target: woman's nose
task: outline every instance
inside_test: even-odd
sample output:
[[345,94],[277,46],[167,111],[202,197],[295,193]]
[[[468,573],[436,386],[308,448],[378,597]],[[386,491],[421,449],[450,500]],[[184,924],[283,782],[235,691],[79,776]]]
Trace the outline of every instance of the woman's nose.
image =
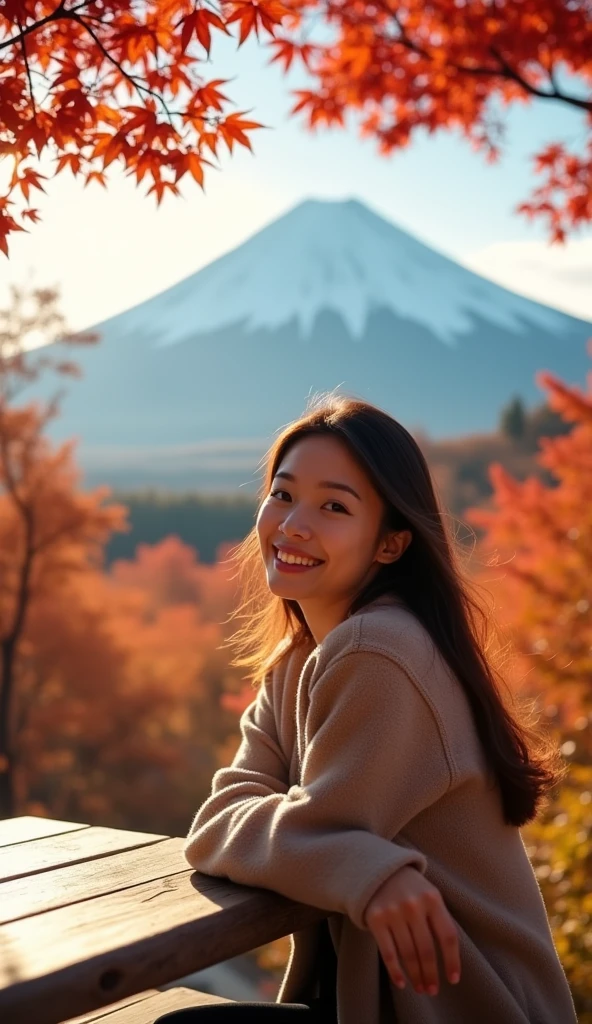
[[297,534],[300,536],[306,536],[310,532],[304,523],[302,523],[295,519],[290,518],[285,520],[280,529],[286,536],[290,536]]

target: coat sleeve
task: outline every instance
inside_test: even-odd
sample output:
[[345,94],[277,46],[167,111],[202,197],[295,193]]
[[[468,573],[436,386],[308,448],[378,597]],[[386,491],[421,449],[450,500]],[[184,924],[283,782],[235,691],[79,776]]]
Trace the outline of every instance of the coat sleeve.
[[[231,801],[235,803],[245,799],[266,797],[271,794],[287,794],[289,787],[289,765],[278,738],[273,707],[273,677],[270,671],[264,678],[257,692],[257,697],[244,711],[240,720],[241,743],[230,766],[219,769],[212,779],[209,816],[223,808]],[[219,793],[221,798],[215,800]]]
[[275,733],[272,710],[265,692],[244,712],[241,722],[243,741],[232,766],[215,773],[211,794],[196,814],[183,850],[189,864],[204,873],[228,878],[236,883],[272,889],[296,901],[347,915],[359,929],[365,929],[364,912],[375,891],[399,868],[410,864],[425,874],[428,860],[419,850],[394,841],[407,822],[444,794],[450,785],[451,775],[439,724],[429,703],[407,672],[390,657],[376,652],[358,651],[342,654],[330,663],[312,687],[306,725],[305,747],[300,785],[287,785],[287,768]]

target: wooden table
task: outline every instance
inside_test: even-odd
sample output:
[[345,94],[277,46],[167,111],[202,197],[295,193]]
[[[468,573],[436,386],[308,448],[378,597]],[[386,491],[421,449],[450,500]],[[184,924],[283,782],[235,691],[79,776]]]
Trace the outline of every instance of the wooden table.
[[0,821],[0,1020],[6,1024],[56,1024],[214,965],[321,920],[327,914],[263,889],[253,889],[192,871],[182,856],[183,839],[36,817],[19,817]]

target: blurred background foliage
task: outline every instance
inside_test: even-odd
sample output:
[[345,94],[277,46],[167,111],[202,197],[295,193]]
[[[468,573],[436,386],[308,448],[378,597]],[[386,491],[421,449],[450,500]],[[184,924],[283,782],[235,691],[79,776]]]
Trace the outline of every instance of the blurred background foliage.
[[[18,348],[25,326],[14,308],[0,327],[0,650],[1,662],[0,813],[40,815],[181,836],[187,833],[194,812],[208,794],[213,773],[231,760],[239,744],[238,717],[254,696],[250,680],[230,665],[229,636],[238,626],[227,621],[238,599],[235,581],[225,559],[255,522],[253,499],[188,495],[113,495],[105,487],[89,492],[82,488],[73,443],[53,448],[44,430],[60,403],[47,410],[19,405],[19,382],[33,372],[72,373],[72,363],[41,355],[37,371]],[[419,437],[446,505],[458,519],[455,529],[474,581],[483,588],[507,641],[505,673],[513,692],[532,700],[542,727],[549,729],[569,766],[569,773],[522,835],[544,898],[556,946],[568,978],[581,1024],[592,1024],[592,476],[592,390],[584,394],[547,375],[540,376],[548,398],[537,410],[525,410],[517,396],[502,412],[497,433],[438,443]],[[274,1000],[289,952],[288,936],[249,953],[262,970],[261,995]],[[45,291],[35,298],[46,319],[55,309],[55,296]]]

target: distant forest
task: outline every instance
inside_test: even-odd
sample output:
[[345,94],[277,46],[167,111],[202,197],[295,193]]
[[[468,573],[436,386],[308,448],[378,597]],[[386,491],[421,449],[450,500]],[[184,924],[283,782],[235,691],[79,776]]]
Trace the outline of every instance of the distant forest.
[[[487,469],[492,463],[499,462],[518,480],[534,475],[552,485],[551,475],[536,464],[534,459],[540,437],[550,437],[569,432],[572,427],[544,404],[530,411],[526,410],[521,399],[516,397],[502,410],[497,430],[488,434],[469,435],[456,439],[437,441],[416,433],[416,438],[428,461],[444,505],[462,523],[466,508],[487,504],[492,492]],[[174,535],[195,548],[202,563],[213,564],[217,559],[217,549],[221,543],[240,542],[255,524],[257,502],[255,498],[242,495],[206,495],[198,493],[175,494],[164,491],[149,490],[138,492],[114,491],[113,498],[124,503],[129,509],[130,533],[113,535],[106,551],[107,566],[119,558],[132,559],[138,544],[154,544],[167,536]],[[461,530],[459,540],[464,538]]]

